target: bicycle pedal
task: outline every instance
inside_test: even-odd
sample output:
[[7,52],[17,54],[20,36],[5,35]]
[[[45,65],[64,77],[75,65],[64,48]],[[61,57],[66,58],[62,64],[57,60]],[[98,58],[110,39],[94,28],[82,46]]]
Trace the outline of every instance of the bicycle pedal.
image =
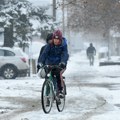
[[58,105],[62,104],[61,103],[60,98],[56,97],[58,98],[56,100]]
[[61,94],[60,93],[59,98],[64,98],[64,96],[65,95]]
[[57,100],[57,104],[60,105],[61,103],[60,99],[58,102]]

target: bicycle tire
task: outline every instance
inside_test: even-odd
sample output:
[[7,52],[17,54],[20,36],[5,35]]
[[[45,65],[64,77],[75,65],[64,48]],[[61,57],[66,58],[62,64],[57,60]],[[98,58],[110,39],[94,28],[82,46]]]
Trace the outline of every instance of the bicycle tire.
[[63,80],[63,96],[65,97],[61,98],[57,98],[60,100],[61,104],[60,105],[57,99],[56,101],[56,105],[59,112],[62,112],[64,110],[65,104],[65,100],[66,88],[65,82]]
[[[42,87],[41,100],[42,108],[44,112],[44,113],[48,114],[51,110],[53,102],[53,96],[54,96],[53,92],[53,88],[52,84],[49,80],[45,80]],[[49,99],[49,106],[47,106],[47,99]],[[49,91],[48,93],[48,88],[50,88]],[[48,94],[49,94],[49,95],[48,96]]]

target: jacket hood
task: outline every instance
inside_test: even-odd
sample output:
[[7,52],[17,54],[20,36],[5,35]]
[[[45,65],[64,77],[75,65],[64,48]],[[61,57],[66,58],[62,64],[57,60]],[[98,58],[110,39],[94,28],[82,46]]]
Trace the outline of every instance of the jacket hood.
[[62,45],[63,46],[67,45],[67,39],[63,37],[62,40],[61,46]]

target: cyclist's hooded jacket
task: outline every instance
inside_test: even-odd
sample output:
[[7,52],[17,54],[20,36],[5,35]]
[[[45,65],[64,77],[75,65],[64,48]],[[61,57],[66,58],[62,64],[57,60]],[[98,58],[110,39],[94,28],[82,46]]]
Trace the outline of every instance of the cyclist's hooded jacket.
[[61,62],[64,62],[66,65],[69,57],[67,47],[67,43],[65,38],[62,38],[62,43],[61,44],[56,46],[57,45],[51,44],[47,44],[42,54],[41,55],[40,57],[39,55],[38,62],[39,63],[45,63],[45,65],[57,65]]

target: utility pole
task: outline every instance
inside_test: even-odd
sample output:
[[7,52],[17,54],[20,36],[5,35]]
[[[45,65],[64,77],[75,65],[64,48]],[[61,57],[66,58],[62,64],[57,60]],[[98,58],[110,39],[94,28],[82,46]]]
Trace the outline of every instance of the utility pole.
[[62,24],[63,34],[65,34],[65,17],[64,4],[64,0],[62,0]]
[[71,56],[71,49],[72,51],[71,44],[71,39],[70,34],[70,30],[69,17],[70,6],[68,4],[67,7],[67,26],[66,31],[68,39],[68,51]]
[[53,0],[53,21],[56,21],[56,0]]

